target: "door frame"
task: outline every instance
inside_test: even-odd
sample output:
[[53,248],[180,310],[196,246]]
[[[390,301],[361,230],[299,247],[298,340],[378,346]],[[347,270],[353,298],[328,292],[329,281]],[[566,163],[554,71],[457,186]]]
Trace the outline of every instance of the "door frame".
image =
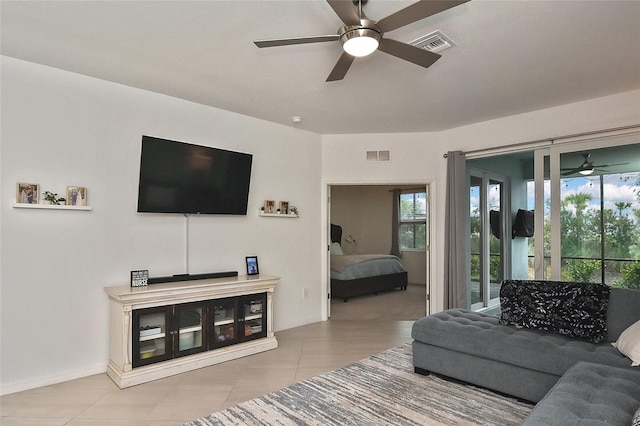
[[432,286],[436,279],[437,266],[433,264],[431,253],[437,230],[434,215],[436,208],[436,180],[420,180],[411,179],[407,180],[380,181],[362,180],[327,180],[322,183],[321,197],[323,201],[322,216],[321,245],[323,252],[321,259],[321,293],[328,296],[321,298],[321,307],[322,321],[327,321],[330,316],[330,254],[329,250],[330,246],[331,202],[331,186],[339,186],[376,185],[386,186],[405,185],[425,186],[427,190],[429,233],[427,237],[426,264],[426,314],[428,315],[435,310],[434,292]]

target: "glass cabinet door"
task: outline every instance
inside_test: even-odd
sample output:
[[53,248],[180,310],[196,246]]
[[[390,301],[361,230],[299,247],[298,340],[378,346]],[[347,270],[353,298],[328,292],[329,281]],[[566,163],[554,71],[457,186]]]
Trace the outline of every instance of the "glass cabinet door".
[[206,309],[206,303],[191,303],[176,305],[175,317],[177,320],[175,338],[178,342],[174,342],[174,348],[177,348],[176,355],[181,356],[199,352],[205,349],[204,316]]
[[219,347],[229,345],[237,342],[238,338],[237,329],[237,325],[236,298],[224,299],[214,300],[212,304],[213,330],[211,347]]
[[171,354],[171,341],[170,326],[171,307],[163,307],[159,308],[152,308],[137,310],[133,311],[133,343],[132,347],[133,363],[133,367],[141,366],[169,359]]
[[242,301],[244,317],[244,323],[241,327],[245,340],[266,337],[266,294],[262,294],[252,295],[243,297]]

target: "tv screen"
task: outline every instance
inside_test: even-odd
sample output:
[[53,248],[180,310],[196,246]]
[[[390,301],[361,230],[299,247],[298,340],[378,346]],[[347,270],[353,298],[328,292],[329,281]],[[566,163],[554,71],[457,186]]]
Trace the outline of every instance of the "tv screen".
[[252,160],[253,155],[146,136],[142,136],[142,141],[138,203],[138,212],[164,213],[246,215],[249,191]]

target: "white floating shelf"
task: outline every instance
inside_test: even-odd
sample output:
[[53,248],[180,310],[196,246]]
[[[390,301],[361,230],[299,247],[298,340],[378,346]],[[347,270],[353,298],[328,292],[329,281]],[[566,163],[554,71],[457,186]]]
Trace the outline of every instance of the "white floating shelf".
[[259,216],[270,217],[274,217],[293,218],[298,218],[299,216],[295,214],[280,214],[266,213],[260,212]]
[[38,204],[18,203],[13,203],[14,208],[39,209],[67,210],[71,210],[88,211],[92,210],[92,207],[86,206],[59,205]]

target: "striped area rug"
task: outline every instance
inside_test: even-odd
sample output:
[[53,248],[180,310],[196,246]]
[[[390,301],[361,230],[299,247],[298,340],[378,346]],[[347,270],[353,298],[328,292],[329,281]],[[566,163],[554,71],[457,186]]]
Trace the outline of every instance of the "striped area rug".
[[185,424],[189,426],[233,425],[518,425],[532,409],[531,405],[483,389],[446,380],[432,375],[424,376],[413,373],[411,344],[408,343],[357,362],[235,406]]

